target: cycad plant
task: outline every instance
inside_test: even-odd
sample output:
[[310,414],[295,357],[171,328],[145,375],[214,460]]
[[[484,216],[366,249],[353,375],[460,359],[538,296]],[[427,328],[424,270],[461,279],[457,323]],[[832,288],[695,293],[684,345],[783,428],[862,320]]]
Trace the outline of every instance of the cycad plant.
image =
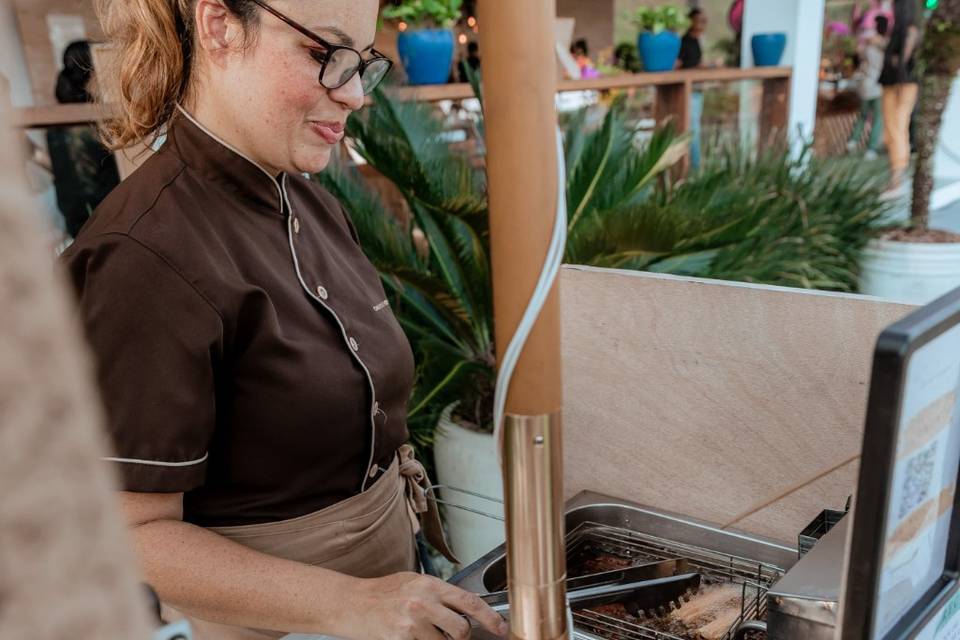
[[[748,153],[735,146],[714,149],[700,173],[674,184],[669,170],[686,153],[687,139],[666,126],[644,140],[636,127],[628,124],[622,103],[615,101],[598,128],[588,128],[584,112],[566,120],[564,143],[567,173],[568,237],[565,260],[569,263],[848,291],[856,289],[858,255],[885,209],[880,197],[882,184],[851,165],[828,166],[806,155],[798,159],[781,152]],[[410,226],[401,224],[355,170],[336,166],[317,177],[350,210],[367,255],[379,270],[397,316],[409,336],[417,356],[418,371],[408,419],[414,442],[429,445],[443,408],[457,402],[457,419],[482,430],[491,427],[495,361],[485,176],[482,167],[448,145],[443,124],[429,105],[400,101],[380,93],[371,107],[350,119],[347,130],[362,158],[399,188],[413,216]]]
[[639,201],[602,216],[596,216],[568,241],[566,261],[579,264],[815,289],[851,292],[857,291],[860,253],[888,212],[890,205],[882,200],[883,180],[854,163],[815,159],[809,148],[797,157],[775,148],[759,152],[745,151],[738,142],[708,148],[706,164],[701,171],[676,185],[665,185]]
[[[457,402],[457,419],[480,430],[491,428],[495,360],[493,340],[488,214],[484,171],[462,154],[452,149],[444,137],[444,126],[429,105],[399,101],[380,92],[371,107],[349,121],[347,133],[366,162],[395,184],[408,203],[413,222],[408,229],[386,208],[378,195],[354,170],[335,166],[317,177],[350,210],[366,253],[379,270],[396,314],[417,354],[418,370],[408,421],[415,444],[428,444],[444,407]],[[594,224],[601,211],[613,211],[644,199],[658,174],[682,157],[686,142],[667,129],[655,134],[645,147],[635,145],[635,131],[625,125],[619,105],[609,111],[600,129],[586,135],[580,126],[572,126],[566,140],[571,233]],[[414,236],[425,237],[427,249],[419,252]]]

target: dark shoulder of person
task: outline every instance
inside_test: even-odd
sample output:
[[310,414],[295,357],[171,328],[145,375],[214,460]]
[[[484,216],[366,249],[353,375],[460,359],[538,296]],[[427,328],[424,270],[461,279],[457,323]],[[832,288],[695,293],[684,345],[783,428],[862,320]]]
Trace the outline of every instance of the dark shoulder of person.
[[889,41],[885,51],[883,68],[878,82],[884,86],[916,82],[915,67],[916,57],[915,52],[908,61],[903,59],[908,37],[909,29],[917,27],[917,16],[915,0],[897,0],[894,8],[895,14],[893,25],[891,29]]
[[702,52],[699,39],[689,34],[685,34],[681,41],[681,48],[678,58],[682,69],[687,69],[699,67],[702,60]]

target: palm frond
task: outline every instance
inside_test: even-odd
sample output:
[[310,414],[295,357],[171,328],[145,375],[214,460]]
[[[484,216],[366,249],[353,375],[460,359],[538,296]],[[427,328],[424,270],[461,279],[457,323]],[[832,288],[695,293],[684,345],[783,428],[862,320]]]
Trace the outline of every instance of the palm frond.
[[[667,127],[646,137],[628,122],[621,102],[614,103],[597,128],[590,128],[586,110],[566,117],[564,144],[568,173],[567,192],[570,215],[565,261],[579,264],[833,290],[855,290],[860,253],[888,208],[880,199],[882,185],[855,165],[817,161],[808,150],[798,158],[776,150],[751,153],[735,142],[706,149],[701,170],[674,184],[669,171],[687,152],[688,138]],[[444,124],[427,105],[404,103],[380,92],[371,108],[351,118],[348,131],[365,161],[395,184],[413,213],[413,223],[427,238],[428,250],[419,256],[410,235],[355,173],[330,172],[321,179],[352,213],[365,250],[379,269],[397,316],[417,354],[418,369],[408,422],[414,443],[428,447],[443,408],[457,402],[461,417],[482,427],[490,427],[495,367],[488,211],[485,174],[450,147],[443,135]],[[478,82],[474,91],[483,98]]]
[[389,214],[377,192],[361,181],[357,170],[346,170],[338,166],[332,166],[329,170],[317,176],[317,180],[324,186],[344,205],[356,228],[361,245],[369,258],[381,272],[390,272],[403,269],[419,269],[421,265],[410,236],[402,227],[395,217]]

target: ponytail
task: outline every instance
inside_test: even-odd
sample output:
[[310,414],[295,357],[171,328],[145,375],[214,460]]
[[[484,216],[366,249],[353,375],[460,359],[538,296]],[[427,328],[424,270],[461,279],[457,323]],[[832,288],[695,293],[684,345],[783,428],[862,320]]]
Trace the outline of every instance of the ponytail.
[[[102,95],[117,108],[100,127],[107,146],[114,150],[128,147],[138,142],[154,140],[174,114],[177,104],[186,97],[190,87],[194,42],[194,0],[96,0],[96,8],[105,34],[113,50],[103,68],[97,71]],[[256,13],[251,0],[224,0],[224,4],[247,24]]]

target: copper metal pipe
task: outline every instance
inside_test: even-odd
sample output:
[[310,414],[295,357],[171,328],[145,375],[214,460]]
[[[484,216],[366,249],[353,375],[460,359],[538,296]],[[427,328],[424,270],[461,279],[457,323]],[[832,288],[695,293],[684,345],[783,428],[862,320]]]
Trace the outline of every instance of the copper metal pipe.
[[504,443],[508,579],[510,587],[512,637],[530,640],[567,638],[563,520],[561,423],[559,414],[530,417],[506,415]]
[[[557,171],[555,94],[557,81],[555,50],[555,4],[553,0],[479,0],[479,14],[483,71],[496,337],[500,357],[514,333],[527,306],[544,263],[552,233],[557,207]],[[504,428],[504,475],[512,638],[526,640],[558,640],[567,638],[563,520],[559,293],[555,285],[525,347],[514,374],[507,401]]]

